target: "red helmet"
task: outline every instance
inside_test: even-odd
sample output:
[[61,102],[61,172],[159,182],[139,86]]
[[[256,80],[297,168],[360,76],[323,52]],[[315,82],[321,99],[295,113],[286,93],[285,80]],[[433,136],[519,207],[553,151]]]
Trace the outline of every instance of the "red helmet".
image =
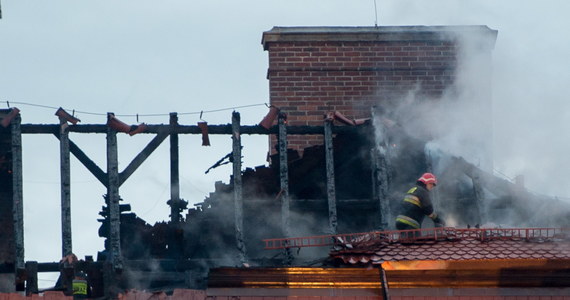
[[425,173],[416,181],[421,182],[427,185],[428,183],[432,183],[435,185],[437,185],[437,178],[431,173]]

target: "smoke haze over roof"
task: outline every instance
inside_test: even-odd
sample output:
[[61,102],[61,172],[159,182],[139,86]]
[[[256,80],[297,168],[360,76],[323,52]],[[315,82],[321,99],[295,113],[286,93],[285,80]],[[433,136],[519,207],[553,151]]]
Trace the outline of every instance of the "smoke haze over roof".
[[[24,123],[56,123],[55,110],[16,104],[24,102],[102,114],[77,114],[84,124],[105,123],[105,112],[134,115],[120,119],[128,123],[168,123],[168,112],[195,112],[268,102],[267,55],[260,44],[262,32],[276,26],[373,26],[375,22],[373,1],[234,1],[172,1],[164,4],[151,1],[22,1],[2,1],[0,27],[0,106],[8,101],[21,109]],[[524,174],[528,188],[539,193],[569,198],[565,170],[569,164],[567,128],[570,117],[566,90],[570,79],[569,66],[570,40],[565,38],[570,7],[569,1],[415,0],[378,1],[378,25],[486,25],[499,32],[493,53],[492,102],[494,169],[510,178]],[[24,136],[24,181],[26,260],[53,261],[60,257],[59,226],[59,157],[57,140],[51,136]],[[146,221],[167,220],[169,211],[166,202],[169,198],[168,147],[162,145],[121,188],[121,197]],[[204,176],[205,169],[231,151],[231,139],[225,136],[211,137],[212,147],[200,147],[200,137],[181,137],[181,197],[192,203],[200,202],[211,191],[215,180],[229,181],[231,166],[221,167]],[[74,251],[81,257],[102,249],[102,239],[97,237],[97,213],[103,203],[104,187],[74,159],[72,159],[72,212]],[[70,136],[100,166],[105,166],[105,136],[92,134]],[[244,167],[264,164],[267,144],[265,137],[244,136]],[[120,167],[124,168],[151,138],[144,136],[131,137],[120,135],[119,140]],[[264,105],[240,109],[243,125],[257,124],[266,112]],[[230,110],[217,113],[205,113],[203,118],[211,124],[229,124],[231,115]],[[200,118],[196,114],[179,117],[181,124],[195,124]],[[134,118],[135,114],[158,114],[164,116]]]

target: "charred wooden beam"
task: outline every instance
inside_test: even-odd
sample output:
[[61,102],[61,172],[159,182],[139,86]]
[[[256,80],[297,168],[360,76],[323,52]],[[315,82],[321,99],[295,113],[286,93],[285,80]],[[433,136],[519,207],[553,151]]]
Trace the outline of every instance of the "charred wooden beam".
[[178,224],[181,219],[180,213],[187,205],[182,205],[180,197],[179,174],[179,140],[178,133],[176,133],[176,127],[179,126],[178,121],[178,117],[176,113],[171,113],[169,122],[171,134],[170,135],[170,186],[171,196],[168,203],[170,205],[171,211],[170,215],[172,224]]
[[72,253],[72,239],[71,216],[70,176],[70,151],[69,134],[67,121],[60,118],[60,133],[59,137],[60,145],[60,172],[61,208],[60,206],[61,212],[62,258]]
[[19,113],[11,121],[10,126],[11,130],[12,172],[12,178],[13,204],[12,208],[13,218],[14,241],[15,253],[15,271],[24,269],[24,227],[23,204],[23,181],[22,158],[22,145],[21,118]]
[[[287,136],[286,115],[283,113],[279,113],[278,118],[278,141],[279,163],[280,185],[281,190],[279,194],[281,202],[281,223],[283,235],[285,237],[290,237],[290,210],[288,166],[287,147]],[[291,264],[293,257],[289,248],[285,248],[285,257],[284,264]]]
[[114,269],[122,269],[122,262],[120,242],[120,220],[119,187],[118,161],[117,132],[110,127],[107,127],[107,176],[108,180],[107,191],[109,215],[109,235],[108,239],[109,243],[110,261]]
[[[147,124],[147,130],[139,134],[157,134],[166,131],[170,133],[174,132],[180,134],[202,134],[201,127],[193,125],[179,125],[172,129],[169,125]],[[45,124],[22,124],[22,134],[56,134],[59,130],[59,125]],[[108,126],[99,124],[78,124],[69,126],[69,131],[79,133],[98,133],[105,134]],[[324,134],[324,130],[323,126],[288,126],[288,134],[303,135],[320,135]],[[246,126],[240,126],[240,134],[245,134],[250,135],[257,134],[261,135],[278,134],[278,126],[272,126],[269,130],[257,125]],[[232,134],[232,124],[224,125],[208,125],[208,134],[223,134],[228,135]],[[346,133],[353,133],[358,130],[358,126],[337,126],[333,127],[333,134]]]
[[157,134],[147,145],[131,162],[119,175],[119,186],[121,186],[142,164],[160,145],[168,136],[168,132],[163,132]]
[[105,262],[102,267],[103,281],[103,291],[104,299],[118,299],[118,293],[120,292],[119,285],[119,274],[118,270],[114,268],[113,264],[109,262]]
[[236,242],[239,254],[239,258],[242,263],[245,263],[247,255],[244,239],[243,228],[243,196],[242,185],[241,162],[241,148],[240,115],[239,113],[234,111],[232,114],[232,135],[233,157],[233,180],[235,220]]
[[373,197],[378,203],[379,230],[384,230],[388,229],[390,214],[388,202],[388,196],[389,184],[388,180],[389,176],[388,161],[388,150],[386,138],[386,131],[382,123],[378,121],[376,114],[376,108],[372,107],[371,111],[373,127],[373,133],[375,142],[371,150],[372,170],[372,191]]
[[481,181],[478,174],[473,174],[471,178],[472,179],[473,189],[475,197],[476,205],[478,212],[478,224],[484,224],[487,222],[485,217],[486,215],[484,207],[485,200],[485,196],[483,188],[481,184]]
[[377,156],[378,167],[377,170],[378,186],[378,197],[380,210],[380,229],[387,229],[391,218],[388,195],[389,195],[389,183],[388,166],[387,155],[381,154]]
[[[91,160],[73,141],[69,140],[69,147],[70,151],[99,181],[106,187],[108,183],[107,181],[107,177],[106,173]],[[60,139],[60,133],[58,132],[54,134],[56,138]]]
[[[180,215],[176,205],[179,200],[180,195],[179,180],[179,141],[177,132],[170,135],[170,185],[171,195],[170,200],[172,201],[170,205],[171,207],[171,223],[178,223]],[[171,113],[169,122],[171,127],[171,131],[175,131],[175,129],[178,125],[178,118],[176,113]]]
[[26,295],[29,296],[32,294],[36,294],[39,292],[38,285],[38,263],[35,261],[29,261],[25,263],[26,277]]
[[332,123],[332,119],[330,120],[326,119],[324,122],[325,155],[326,163],[327,194],[329,214],[329,226],[332,234],[337,234],[337,216],[336,197],[335,180],[334,159],[333,146]]
[[[158,132],[157,136],[152,140],[147,145],[131,162],[119,175],[119,186],[123,184],[161,144],[165,140],[168,135],[168,130],[163,130]],[[69,148],[71,153],[103,184],[106,188],[108,184],[106,173],[91,160],[76,144],[69,140]],[[54,135],[61,140],[60,134],[59,132]]]
[[70,140],[70,150],[73,155],[98,179],[106,188],[108,184],[106,173],[79,148],[74,142]]

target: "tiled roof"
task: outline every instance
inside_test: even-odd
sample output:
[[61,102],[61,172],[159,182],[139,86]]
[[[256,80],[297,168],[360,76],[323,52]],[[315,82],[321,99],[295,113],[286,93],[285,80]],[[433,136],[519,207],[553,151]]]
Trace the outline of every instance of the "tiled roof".
[[[506,259],[547,259],[551,260],[570,259],[570,239],[568,230],[560,229],[465,229],[444,228],[442,229],[434,229],[391,232],[388,236],[376,233],[362,236],[349,242],[340,238],[330,254],[332,258],[341,260],[347,264],[378,264],[388,261],[427,260],[483,260]],[[389,238],[395,234],[400,234],[400,239]]]

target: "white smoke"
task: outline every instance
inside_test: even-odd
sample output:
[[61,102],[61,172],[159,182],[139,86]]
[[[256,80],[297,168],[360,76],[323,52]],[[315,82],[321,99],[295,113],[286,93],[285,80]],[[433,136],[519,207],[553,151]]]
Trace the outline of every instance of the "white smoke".
[[[452,155],[464,157],[468,161],[486,170],[492,170],[492,110],[491,101],[492,75],[490,66],[492,62],[488,50],[491,37],[473,32],[469,32],[465,34],[448,37],[455,39],[458,44],[458,64],[454,84],[446,89],[439,99],[427,99],[421,96],[419,87],[410,91],[402,102],[405,106],[408,114],[405,124],[408,133],[420,133],[422,138],[430,139],[433,147]],[[414,107],[410,115],[410,107]],[[413,106],[408,105],[413,102]]]
[[[492,96],[493,80],[491,55],[495,37],[487,32],[483,34],[471,31],[464,34],[455,34],[444,37],[457,41],[457,68],[453,84],[442,93],[441,97],[427,98],[422,91],[421,83],[418,83],[402,97],[396,101],[397,105],[387,114],[395,118],[407,134],[428,142],[425,149],[426,157],[430,157],[431,171],[437,174],[445,172],[456,174],[448,184],[459,190],[472,186],[472,179],[462,173],[448,170],[452,156],[461,157],[468,162],[491,174],[493,173],[493,113]],[[525,200],[521,197],[517,203],[518,211],[504,212],[506,221],[515,226],[524,221],[529,224],[543,225],[543,216],[534,220],[524,220],[522,211],[528,211],[529,200]],[[481,217],[487,215],[495,196],[484,190],[484,201],[479,207]],[[453,226],[464,225],[450,212],[445,219]],[[384,137],[382,131],[377,131],[377,139],[381,141]],[[446,207],[451,212],[458,209]],[[438,192],[432,192],[437,200]]]

